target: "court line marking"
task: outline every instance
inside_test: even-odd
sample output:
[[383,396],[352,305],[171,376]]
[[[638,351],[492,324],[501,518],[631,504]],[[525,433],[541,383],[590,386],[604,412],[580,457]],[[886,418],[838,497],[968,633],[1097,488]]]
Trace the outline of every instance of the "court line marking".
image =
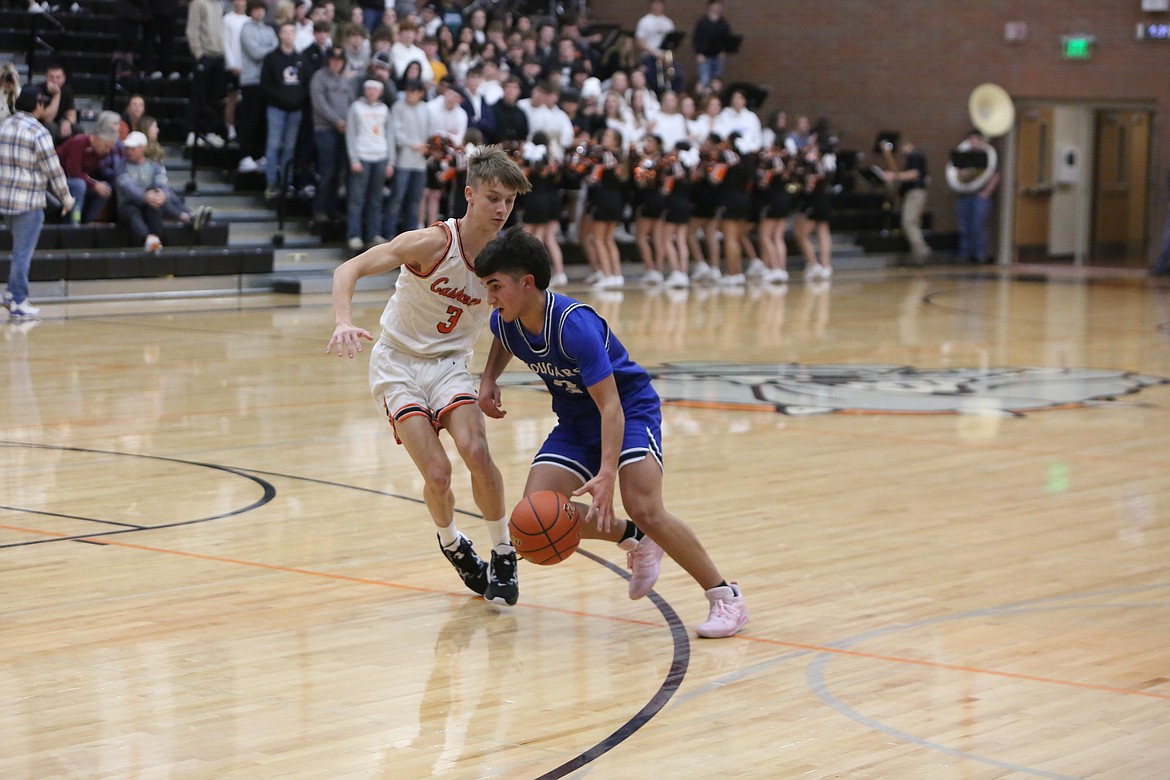
[[[1170,701],[1170,694],[1166,694],[1000,670],[875,653],[840,647],[793,642],[743,634],[739,634],[734,639],[812,652],[855,657],[871,660],[1048,684],[1123,695],[1129,695]],[[346,582],[443,595],[464,595],[456,592],[322,571],[131,543],[102,537],[75,537],[99,544],[294,574],[312,576]],[[654,627],[656,622],[568,609],[553,606],[525,603],[518,606],[580,617],[597,618],[621,623]],[[18,532],[64,538],[68,535],[4,524],[0,524],[0,529]]]
[[[1013,604],[977,609],[872,630],[838,641],[837,646],[848,646],[893,634],[929,626],[987,616],[1008,616],[1064,609],[1112,609],[1150,606],[1167,607],[1166,602],[1129,602],[1094,604],[1071,603],[1093,598],[1142,593],[1152,590],[1166,590],[1170,585],[1155,584],[1151,585],[1103,591],[1068,594],[1031,599]],[[806,668],[805,676],[811,691],[830,707],[846,717],[883,734],[945,754],[1012,771],[1057,780],[1076,780],[1075,776],[1069,776],[1012,763],[936,742],[896,728],[863,714],[831,692],[825,678],[826,669],[835,656],[821,652]],[[1160,698],[1170,698],[1146,692],[1124,690],[1128,692]],[[1080,685],[1087,688],[1099,690],[1100,686]],[[1024,679],[1031,680],[1036,678],[1025,675]]]

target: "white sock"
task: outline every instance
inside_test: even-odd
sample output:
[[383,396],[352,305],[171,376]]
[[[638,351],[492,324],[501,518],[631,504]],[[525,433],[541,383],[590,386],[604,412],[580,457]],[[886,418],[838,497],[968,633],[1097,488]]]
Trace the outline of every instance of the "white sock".
[[440,542],[442,547],[449,547],[455,544],[458,540],[460,535],[454,522],[447,527],[438,527],[437,529]]
[[[487,526],[492,540],[493,548],[498,552],[510,552],[512,548],[507,518],[503,518],[493,521],[486,521]],[[508,549],[499,549],[505,547]]]

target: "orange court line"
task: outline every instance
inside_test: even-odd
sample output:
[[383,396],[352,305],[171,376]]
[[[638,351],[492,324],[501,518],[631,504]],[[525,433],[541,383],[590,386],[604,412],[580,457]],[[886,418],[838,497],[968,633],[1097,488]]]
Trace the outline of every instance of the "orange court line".
[[[230,564],[271,571],[303,575],[346,582],[442,595],[462,596],[466,593],[423,587],[334,573],[198,553],[130,543],[98,537],[77,537],[67,534],[0,524],[0,529],[56,538],[70,538],[76,541],[135,550],[158,553],[214,562]],[[659,622],[605,615],[543,605],[519,605],[527,608],[578,616],[605,619],[624,623],[656,627]]]
[[[1095,684],[918,659],[898,657],[847,649],[798,643],[739,634],[734,639],[810,651],[975,674],[987,675],[1125,695],[1131,695],[1170,701],[1170,695]],[[460,595],[453,592],[333,573],[156,547],[97,538],[77,538],[92,543],[262,569],[376,586],[444,595]],[[547,606],[526,604],[527,608],[646,626],[657,626],[658,622],[617,617]],[[53,537],[63,538],[70,535],[0,524],[0,529]]]

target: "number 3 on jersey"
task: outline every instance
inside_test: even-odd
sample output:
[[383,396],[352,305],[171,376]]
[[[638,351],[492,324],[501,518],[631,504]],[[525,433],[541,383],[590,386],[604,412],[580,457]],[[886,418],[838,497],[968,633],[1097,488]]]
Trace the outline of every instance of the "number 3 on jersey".
[[454,330],[464,310],[455,306],[449,306],[446,311],[451,315],[447,321],[438,323],[437,330],[443,334],[449,334]]

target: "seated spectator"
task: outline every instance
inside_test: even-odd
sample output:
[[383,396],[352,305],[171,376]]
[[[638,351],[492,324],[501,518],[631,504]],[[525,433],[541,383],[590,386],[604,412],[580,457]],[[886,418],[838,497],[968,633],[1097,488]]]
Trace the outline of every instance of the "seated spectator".
[[136,131],[128,135],[124,143],[127,158],[124,171],[116,179],[118,223],[128,228],[134,243],[142,242],[146,252],[159,252],[163,247],[160,237],[166,218],[174,219],[198,231],[210,220],[212,211],[208,206],[199,206],[194,213],[187,208],[169,186],[165,169],[161,163],[147,160],[145,156],[148,139],[143,133]]
[[514,143],[527,141],[529,134],[529,127],[527,113],[518,103],[521,98],[521,83],[519,77],[511,76],[504,82],[503,91],[503,96],[493,107],[496,118],[496,135],[493,142],[509,142]]
[[46,108],[41,121],[51,132],[55,145],[59,145],[75,133],[77,124],[77,114],[72,86],[68,84],[63,66],[51,63],[46,70],[45,83],[40,91],[51,96],[52,100]]
[[147,143],[145,155],[148,160],[161,163],[165,156],[165,152],[158,140],[159,134],[159,126],[155,118],[145,115],[138,120],[139,130],[147,139]]
[[139,126],[140,121],[146,110],[145,99],[142,95],[136,94],[130,97],[126,109],[120,116],[119,137],[123,141],[129,133],[138,130],[142,130]]
[[101,161],[112,153],[118,140],[116,123],[113,127],[96,127],[93,133],[74,135],[57,148],[58,156],[66,176],[68,188],[74,199],[74,206],[70,220],[76,224],[100,221],[113,192],[111,184],[102,178]]

